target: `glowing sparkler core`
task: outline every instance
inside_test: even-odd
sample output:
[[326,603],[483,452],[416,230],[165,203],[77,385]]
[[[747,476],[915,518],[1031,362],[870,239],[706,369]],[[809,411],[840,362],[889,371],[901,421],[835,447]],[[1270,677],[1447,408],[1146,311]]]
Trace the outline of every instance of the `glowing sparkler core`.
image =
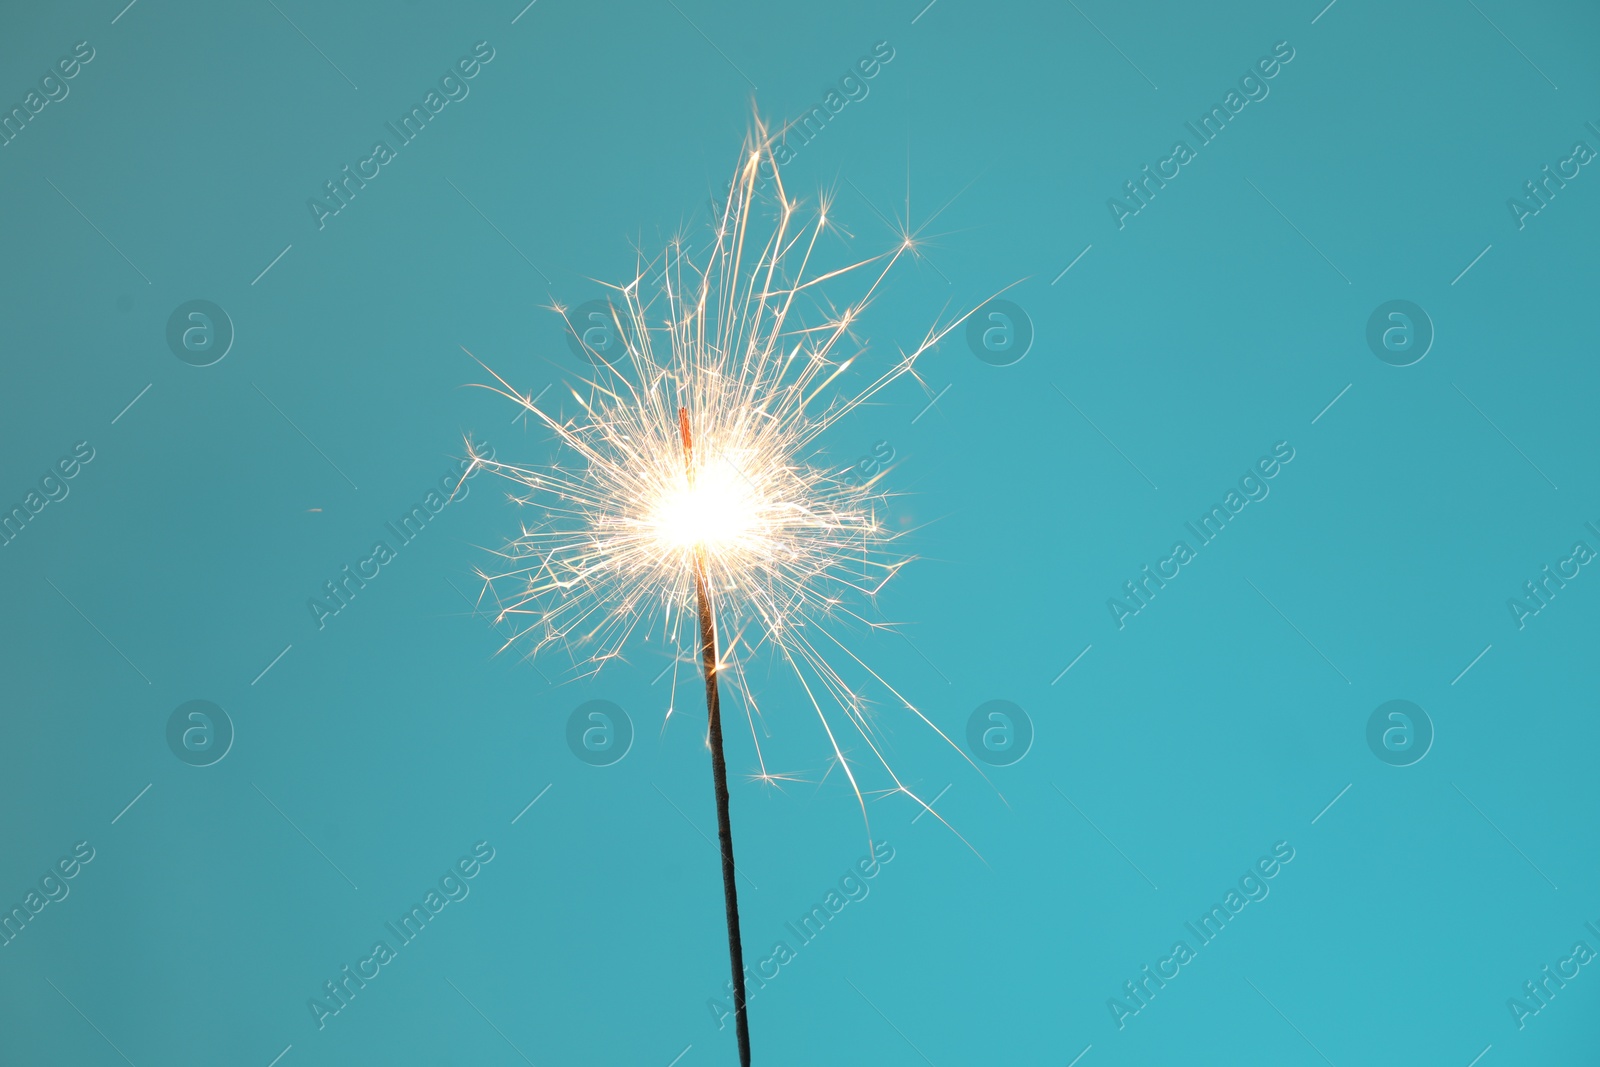
[[653,507],[646,524],[663,552],[684,554],[687,558],[700,549],[713,556],[745,555],[758,559],[773,552],[773,539],[763,515],[769,509],[750,480],[738,472],[731,462],[710,458],[690,477],[686,471],[673,486],[665,487]]

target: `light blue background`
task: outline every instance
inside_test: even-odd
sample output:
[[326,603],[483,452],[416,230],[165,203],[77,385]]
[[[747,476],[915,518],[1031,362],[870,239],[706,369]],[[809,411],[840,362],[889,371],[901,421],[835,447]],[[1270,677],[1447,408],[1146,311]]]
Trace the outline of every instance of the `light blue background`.
[[[884,719],[897,768],[984,857],[899,796],[871,802],[872,831],[896,850],[871,887],[750,1002],[758,1064],[1122,1064],[1579,1064],[1593,1059],[1600,974],[1587,967],[1520,1031],[1505,1003],[1600,922],[1594,658],[1600,580],[1587,569],[1519,631],[1505,602],[1599,521],[1593,259],[1600,179],[1589,166],[1519,231],[1505,201],[1600,123],[1593,6],[1444,0],[1404,4],[818,3],[774,6],[683,0],[373,5],[112,3],[9,6],[0,40],[0,100],[8,109],[80,39],[97,55],[1,155],[0,503],[8,510],[80,439],[97,455],[0,556],[5,662],[0,902],[9,909],[80,839],[97,855],[0,956],[5,1063],[344,1063],[729,1064],[736,1055],[705,1007],[727,975],[702,719],[665,712],[659,647],[584,682],[554,686],[511,653],[460,595],[522,517],[484,475],[321,631],[305,603],[440,479],[470,434],[513,462],[550,459],[551,443],[488,392],[462,345],[557,406],[582,374],[546,304],[589,300],[678,228],[699,224],[708,190],[726,180],[751,113],[796,118],[881,40],[896,56],[783,172],[792,193],[837,192],[835,215],[867,252],[896,239],[878,213],[925,228],[927,259],[896,273],[862,327],[879,361],[1008,284],[1037,331],[1031,353],[1011,368],[985,365],[955,332],[926,362],[927,392],[903,379],[825,442],[842,465],[887,439],[901,459],[887,481],[917,556],[881,599],[908,635],[869,642],[871,661],[956,739],[984,700],[1015,700],[1037,730],[1027,758],[982,777],[902,715]],[[839,780],[763,790],[743,728],[728,733],[746,946],[764,953],[866,850],[859,810]],[[397,960],[319,1031],[306,1004],[480,839],[497,856]],[[1106,1005],[1279,840],[1296,850],[1270,888],[1120,1031]],[[1105,605],[1280,440],[1294,462],[1124,630]],[[1281,40],[1296,57],[1183,173],[1119,231],[1105,204]],[[495,60],[322,231],[305,205],[480,40]],[[778,673],[763,694],[779,769],[819,779],[826,743]],[[589,698],[627,708],[638,737],[614,767],[585,766],[565,746],[566,716]],[[167,350],[167,316],[196,297],[225,307],[238,334],[225,360],[196,369]],[[214,767],[186,767],[164,740],[171,710],[197,697],[225,707],[238,737]],[[1396,369],[1366,348],[1368,314],[1395,297],[1426,308],[1438,335],[1421,363]],[[1367,716],[1395,697],[1426,708],[1437,736],[1424,761],[1396,769],[1366,747]]]

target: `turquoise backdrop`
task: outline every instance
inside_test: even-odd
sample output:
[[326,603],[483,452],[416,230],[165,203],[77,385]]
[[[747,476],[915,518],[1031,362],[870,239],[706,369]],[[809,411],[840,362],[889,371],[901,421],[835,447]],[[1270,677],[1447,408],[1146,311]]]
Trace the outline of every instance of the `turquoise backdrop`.
[[[889,516],[916,557],[878,600],[901,629],[862,641],[863,654],[983,769],[886,705],[881,734],[898,770],[950,826],[895,793],[868,797],[872,839],[792,679],[762,672],[769,758],[796,782],[761,786],[748,729],[728,731],[746,946],[765,974],[749,1002],[758,1065],[1591,1064],[1600,1032],[1596,638],[1600,631],[1595,239],[1600,218],[1600,9],[1574,0],[1115,4],[1107,0],[753,3],[689,0],[348,3],[71,0],[5,7],[0,35],[0,604],[4,604],[0,861],[0,1061],[12,1065],[586,1064],[699,1067],[735,1063],[708,757],[693,703],[666,719],[668,650],[642,640],[599,674],[573,681],[558,657],[525,662],[476,606],[479,569],[528,516],[483,472],[446,508],[426,504],[475,441],[510,463],[557,459],[550,436],[490,392],[464,348],[567,415],[585,372],[550,305],[583,305],[677,232],[700,233],[753,116],[794,123],[781,173],[792,196],[835,198],[830,214],[863,255],[921,235],[859,327],[869,351],[840,386],[856,388],[939,321],[978,316],[821,443],[839,467],[888,459]],[[393,556],[329,599],[383,540]]]

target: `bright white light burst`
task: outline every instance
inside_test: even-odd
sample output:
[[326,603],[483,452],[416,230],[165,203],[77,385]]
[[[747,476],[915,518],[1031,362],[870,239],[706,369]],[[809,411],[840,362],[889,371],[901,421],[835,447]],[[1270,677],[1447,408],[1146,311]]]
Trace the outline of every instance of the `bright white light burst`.
[[[819,435],[914,366],[966,316],[934,329],[849,396],[842,394],[841,374],[867,353],[851,330],[891,267],[918,250],[910,233],[884,253],[839,265],[817,266],[840,248],[823,199],[809,212],[784,192],[768,133],[759,125],[747,146],[708,248],[697,253],[678,237],[612,297],[617,338],[610,361],[593,352],[596,370],[571,417],[552,415],[497,376],[495,390],[520,404],[554,434],[573,462],[528,469],[475,456],[477,464],[520,482],[518,500],[539,515],[502,551],[502,566],[481,575],[498,622],[510,620],[531,657],[558,646],[585,672],[622,655],[635,637],[654,633],[678,651],[672,689],[698,675],[695,560],[703,556],[718,637],[719,673],[730,681],[749,722],[762,781],[786,779],[768,770],[750,666],[767,657],[791,668],[798,685],[762,684],[769,703],[807,704],[858,798],[862,790],[849,738],[859,738],[898,791],[918,799],[888,767],[874,723],[880,690],[936,731],[932,723],[846,644],[845,634],[887,630],[872,601],[908,559],[894,552],[896,535],[885,525],[881,473],[862,484],[819,453]],[[854,282],[857,294],[839,309],[823,291]],[[693,439],[687,467],[682,416]]]

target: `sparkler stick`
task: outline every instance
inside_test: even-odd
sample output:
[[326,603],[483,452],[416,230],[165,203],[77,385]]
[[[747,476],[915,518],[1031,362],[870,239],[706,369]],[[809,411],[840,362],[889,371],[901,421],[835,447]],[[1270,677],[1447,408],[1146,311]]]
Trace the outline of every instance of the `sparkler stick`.
[[[711,752],[722,861],[723,884],[733,986],[735,1023],[741,1067],[749,1067],[751,1059],[744,976],[726,766],[722,734],[717,644],[706,573],[704,549],[696,547],[694,569],[708,718],[708,733]],[[687,407],[679,407],[679,422],[684,454],[686,477],[692,491],[694,481],[693,446]]]

